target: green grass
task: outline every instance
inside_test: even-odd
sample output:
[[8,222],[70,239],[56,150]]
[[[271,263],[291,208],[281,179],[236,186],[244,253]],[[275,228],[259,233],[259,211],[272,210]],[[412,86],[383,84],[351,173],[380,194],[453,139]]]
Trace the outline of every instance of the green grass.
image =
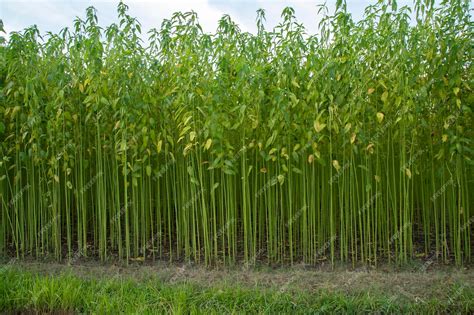
[[452,299],[443,301],[433,298],[422,303],[404,299],[400,297],[395,298],[382,295],[385,293],[349,294],[325,291],[309,292],[278,291],[273,289],[259,290],[243,287],[227,286],[205,287],[189,283],[167,283],[151,277],[147,280],[139,281],[128,278],[108,277],[79,277],[69,273],[63,273],[51,276],[36,274],[12,266],[3,268],[0,272],[0,311],[25,310],[48,311],[65,311],[89,313],[116,313],[120,312],[142,314],[146,313],[203,314],[257,313],[274,314],[278,313],[295,314],[361,313],[370,312],[395,313],[443,313],[449,311],[453,313],[467,313],[474,310],[474,291],[472,287],[464,287],[457,285],[445,289],[453,291]]

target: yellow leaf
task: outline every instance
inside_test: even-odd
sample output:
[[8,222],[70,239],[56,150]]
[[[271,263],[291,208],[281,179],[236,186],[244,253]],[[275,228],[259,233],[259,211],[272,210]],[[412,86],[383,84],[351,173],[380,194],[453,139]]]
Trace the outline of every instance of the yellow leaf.
[[183,155],[186,156],[188,152],[189,151],[190,151],[193,145],[192,143],[188,143],[185,147],[183,151]]
[[375,89],[373,88],[369,88],[367,93],[370,95],[370,94],[374,93]]
[[196,132],[195,131],[191,131],[193,132],[190,132],[190,141],[193,141],[194,140],[196,136]]
[[374,145],[375,144],[371,143],[366,147],[366,150],[371,154],[375,153],[374,152]]
[[79,84],[79,89],[82,94],[84,92],[84,88],[83,84]]
[[410,178],[411,178],[412,174],[410,170],[411,169],[406,168],[405,171],[406,175]]
[[314,159],[314,155],[312,154],[308,156],[308,163],[311,163],[309,164],[313,163]]
[[334,160],[332,161],[333,167],[337,170],[335,171],[339,171],[340,167],[341,168],[338,161],[336,160]]
[[351,144],[353,144],[355,142],[356,138],[356,134],[354,133],[352,133],[351,140]]
[[59,183],[59,177],[56,175],[54,175],[54,180]]
[[162,142],[163,144],[162,140],[159,140],[156,146],[157,148],[157,152],[160,153],[162,149]]
[[320,123],[317,119],[315,122],[314,120],[314,128],[316,131],[317,132],[321,132],[326,126],[326,124],[324,124]]
[[278,183],[279,181],[280,185],[284,183],[284,179],[285,179],[283,175],[278,175],[277,177]]
[[382,122],[384,118],[384,114],[381,112],[379,112],[376,114],[378,122],[380,123]]
[[350,130],[352,126],[351,123],[347,123],[344,128],[344,132],[346,133]]
[[210,146],[211,148],[212,143],[212,139],[208,138],[210,139],[207,139],[207,140],[204,147],[206,149],[204,150],[209,150]]
[[446,142],[448,139],[448,135],[444,134],[442,136],[442,142]]

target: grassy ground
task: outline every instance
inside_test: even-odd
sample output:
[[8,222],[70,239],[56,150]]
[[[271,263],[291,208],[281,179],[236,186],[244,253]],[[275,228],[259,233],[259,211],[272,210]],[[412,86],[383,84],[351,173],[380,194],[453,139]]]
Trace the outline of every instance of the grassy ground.
[[137,264],[126,267],[112,264],[104,265],[88,262],[70,266],[56,263],[18,262],[11,261],[0,266],[0,311],[13,313],[18,312],[100,313],[115,313],[120,312],[141,314],[146,313],[266,313],[326,313],[341,312],[356,313],[371,312],[394,313],[469,313],[474,311],[474,276],[470,268],[458,269],[437,266],[428,270],[421,265],[398,270],[393,267],[380,267],[375,270],[361,269],[347,270],[340,266],[331,271],[324,268],[312,269],[301,266],[274,269],[266,267],[245,270],[237,268],[216,268],[212,269],[189,265],[173,265],[158,263],[151,265]]

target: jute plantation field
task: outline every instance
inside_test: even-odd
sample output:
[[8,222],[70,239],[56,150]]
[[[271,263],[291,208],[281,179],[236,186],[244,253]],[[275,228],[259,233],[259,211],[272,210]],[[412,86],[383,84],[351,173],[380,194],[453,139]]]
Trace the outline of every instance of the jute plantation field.
[[[472,264],[474,207],[473,23],[471,1],[441,1],[417,0],[410,6],[397,6],[396,1],[380,1],[366,8],[363,19],[355,21],[342,1],[337,1],[334,13],[319,5],[319,32],[309,35],[290,7],[283,10],[280,23],[273,29],[265,29],[265,10],[256,11],[257,33],[242,32],[229,15],[223,16],[213,34],[202,31],[196,12],[176,13],[156,29],[144,30],[122,1],[117,6],[117,23],[102,26],[93,6],[58,33],[42,33],[34,26],[0,39],[0,251],[5,263],[0,270],[0,311],[139,312],[138,300],[152,313],[154,305],[162,312],[222,312],[203,302],[224,294],[225,312],[425,312],[473,312]],[[158,266],[191,266],[203,274],[232,269],[258,270],[268,268],[262,277],[271,277],[274,269],[290,280],[297,265],[320,270],[320,275],[308,272],[298,280],[333,279],[335,287],[343,287],[340,276],[363,267],[389,278],[402,271],[427,280],[425,304],[415,299],[404,308],[370,277],[355,281],[359,293],[334,291],[326,286],[313,290],[298,289],[297,293],[242,285],[241,289],[209,287],[202,291],[199,284],[137,280],[137,271],[127,279],[87,279],[64,265],[81,265],[85,260],[91,265],[88,275],[105,266],[141,266],[161,270]],[[67,273],[48,277],[48,265]],[[443,297],[434,288],[444,282],[449,277]],[[41,260],[42,272],[33,266]],[[104,291],[90,297],[100,286]],[[82,288],[73,295],[72,286]]]

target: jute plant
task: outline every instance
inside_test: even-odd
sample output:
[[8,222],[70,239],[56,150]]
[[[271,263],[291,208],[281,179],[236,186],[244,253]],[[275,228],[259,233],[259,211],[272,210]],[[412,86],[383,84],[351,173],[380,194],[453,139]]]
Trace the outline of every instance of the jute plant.
[[158,28],[143,33],[139,21],[129,15],[125,3],[118,4],[118,22],[101,28],[94,8],[87,9],[85,19],[77,18],[69,29],[43,35],[33,26],[0,41],[0,153],[0,251],[20,257],[54,255],[58,260],[82,255],[106,258],[192,260],[204,263],[292,263],[299,260],[313,265],[324,260],[376,264],[380,261],[403,263],[418,255],[461,264],[472,259],[473,174],[473,30],[470,1],[451,0],[435,6],[432,1],[417,0],[412,7],[398,7],[394,0],[366,7],[364,18],[356,22],[340,0],[332,16],[323,5],[318,34],[308,35],[290,7],[283,10],[281,23],[271,30],[264,29],[265,11],[257,11],[257,34],[244,33],[229,16],[223,16],[214,35],[202,31],[196,13],[176,13]]

